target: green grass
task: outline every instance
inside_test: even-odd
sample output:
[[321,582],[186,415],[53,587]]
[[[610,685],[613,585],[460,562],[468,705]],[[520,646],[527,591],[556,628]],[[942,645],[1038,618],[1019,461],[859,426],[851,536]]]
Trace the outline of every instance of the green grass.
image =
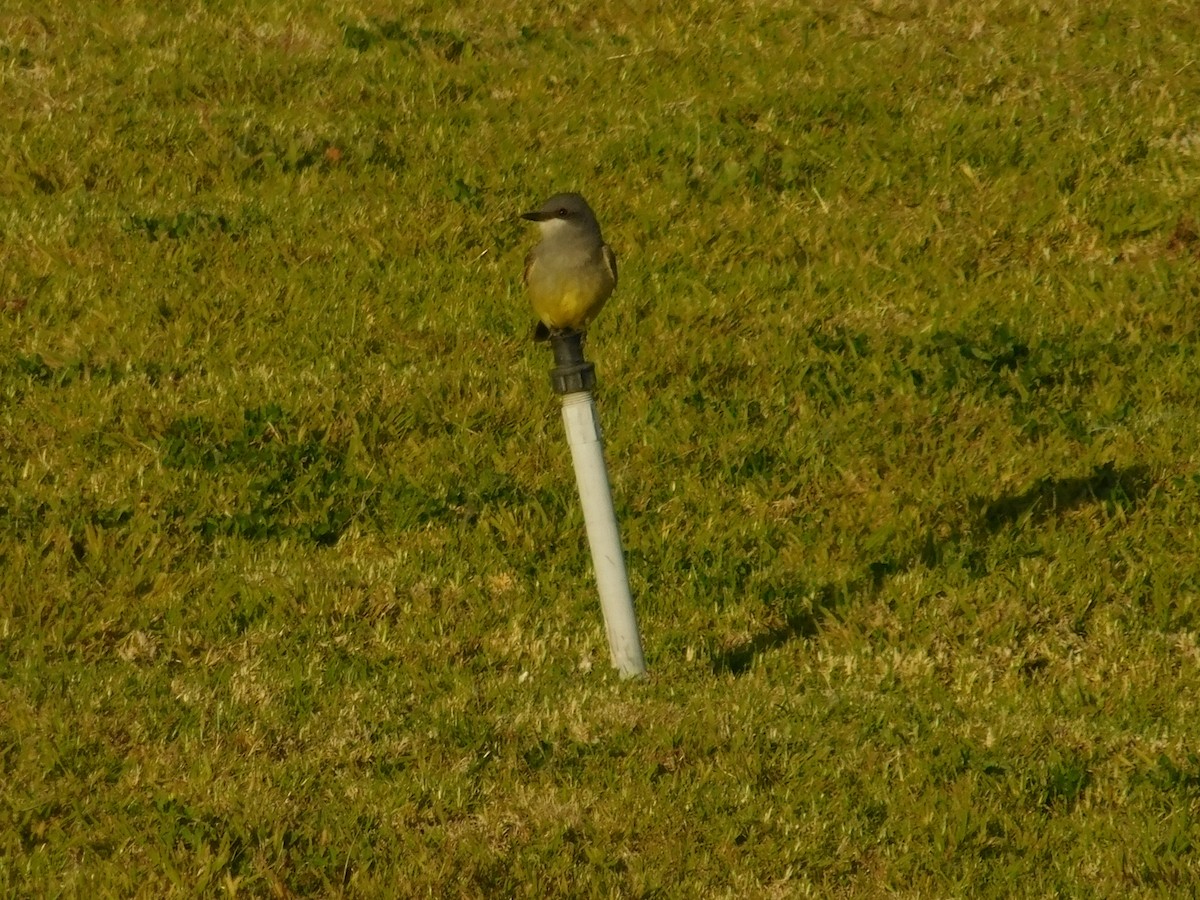
[[[1160,896],[1187,894],[1200,875],[1200,106],[1200,23],[1190,2],[554,3],[383,4],[45,4],[13,0],[0,16],[0,895],[17,896]],[[589,196],[621,261],[622,283],[589,337],[613,485],[651,676],[628,684],[610,670],[567,448],[518,276],[534,234],[515,214],[568,188]]]

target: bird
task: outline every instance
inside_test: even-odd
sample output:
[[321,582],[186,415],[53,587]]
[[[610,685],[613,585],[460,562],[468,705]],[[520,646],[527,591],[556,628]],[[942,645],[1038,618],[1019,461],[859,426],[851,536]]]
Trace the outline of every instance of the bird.
[[585,330],[602,308],[616,286],[618,277],[616,255],[603,239],[598,221],[585,199],[579,193],[559,193],[549,198],[536,209],[521,214],[522,218],[535,222],[539,225],[541,239],[527,255],[524,268],[524,280],[533,310],[539,319],[533,335],[535,341],[545,341],[555,334]]

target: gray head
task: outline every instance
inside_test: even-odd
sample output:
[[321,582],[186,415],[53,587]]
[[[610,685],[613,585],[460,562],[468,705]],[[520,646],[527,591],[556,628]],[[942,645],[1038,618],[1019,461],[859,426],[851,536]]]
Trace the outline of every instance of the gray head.
[[583,197],[577,193],[561,193],[553,196],[545,201],[539,208],[522,214],[522,218],[538,223],[544,236],[549,236],[567,229],[594,233],[599,240],[600,228],[593,212]]

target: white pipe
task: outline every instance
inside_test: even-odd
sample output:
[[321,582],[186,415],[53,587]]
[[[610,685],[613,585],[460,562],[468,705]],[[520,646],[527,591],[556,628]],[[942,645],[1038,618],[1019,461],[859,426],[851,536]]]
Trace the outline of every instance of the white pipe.
[[624,678],[644,675],[645,665],[638,626],[632,600],[604,456],[602,440],[591,391],[564,393],[562,400],[563,417],[571,450],[613,664]]

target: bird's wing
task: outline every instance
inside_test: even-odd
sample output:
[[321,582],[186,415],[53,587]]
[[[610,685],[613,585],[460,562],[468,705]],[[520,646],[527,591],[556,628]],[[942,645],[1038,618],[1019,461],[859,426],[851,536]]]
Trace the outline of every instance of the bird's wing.
[[616,255],[607,244],[603,244],[601,248],[602,256],[612,275],[614,288],[616,284],[618,276],[618,272]]
[[523,274],[523,284],[528,285],[530,273],[534,262],[534,251],[530,250],[525,259]]

